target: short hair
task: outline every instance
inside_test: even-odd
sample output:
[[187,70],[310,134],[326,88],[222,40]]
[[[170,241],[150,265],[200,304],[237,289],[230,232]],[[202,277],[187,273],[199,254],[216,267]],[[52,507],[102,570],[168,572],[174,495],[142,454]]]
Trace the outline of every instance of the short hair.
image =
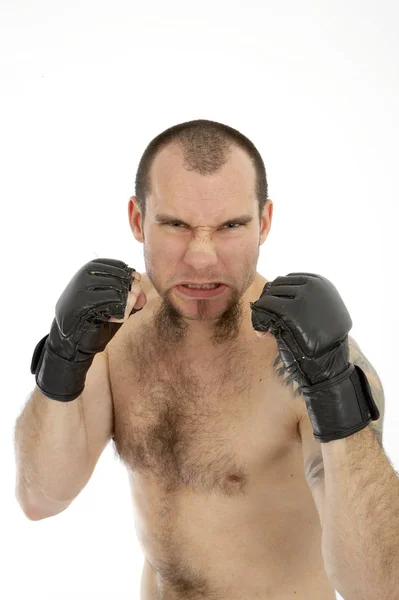
[[238,147],[246,151],[254,166],[256,175],[255,186],[255,191],[258,201],[260,221],[266,203],[268,199],[268,186],[265,166],[262,157],[253,143],[244,135],[237,130],[227,125],[213,121],[200,119],[186,122],[170,127],[158,135],[149,143],[140,160],[135,178],[135,194],[144,222],[146,211],[146,200],[151,192],[151,183],[150,170],[157,153],[166,146],[174,142],[179,144],[183,152],[183,164],[187,170],[192,170],[204,175],[212,174],[220,170],[227,161],[233,147]]

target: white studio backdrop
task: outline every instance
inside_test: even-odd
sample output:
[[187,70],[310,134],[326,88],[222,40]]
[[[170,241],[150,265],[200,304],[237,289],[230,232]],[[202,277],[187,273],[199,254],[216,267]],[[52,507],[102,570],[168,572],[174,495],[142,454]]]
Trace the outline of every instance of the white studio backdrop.
[[2,474],[0,551],[2,556],[0,596],[5,599],[138,599],[143,555],[136,538],[127,474],[108,445],[88,485],[64,513],[35,523],[25,517],[15,499],[14,424],[35,383],[29,367],[34,346],[49,331],[56,301],[73,274],[86,262],[98,256],[122,259],[138,270],[145,271],[141,245],[134,240],[128,224],[127,203],[134,190],[134,177],[140,156],[151,139],[171,125],[198,118],[216,120],[238,129],[253,141],[264,158],[274,213],[272,230],[261,250],[258,269],[268,280],[296,270],[323,274],[336,285],[353,319],[352,334],[381,377],[386,397],[384,448],[397,471],[399,467],[399,393],[396,385],[398,324],[397,305],[398,280],[397,191],[399,76],[399,7],[394,0],[365,1],[341,0],[188,2],[75,0],[66,2],[3,0],[0,6],[0,185],[2,236],[1,312],[3,317],[2,368],[2,412],[0,442]]

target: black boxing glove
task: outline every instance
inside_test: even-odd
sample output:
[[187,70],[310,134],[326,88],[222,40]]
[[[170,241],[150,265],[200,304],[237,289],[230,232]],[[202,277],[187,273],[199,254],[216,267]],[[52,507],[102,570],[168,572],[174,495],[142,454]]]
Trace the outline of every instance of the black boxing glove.
[[76,399],[83,391],[87,372],[97,352],[101,352],[116,333],[123,323],[108,322],[109,317],[124,319],[128,295],[135,270],[119,260],[101,258],[92,260],[83,266],[74,276],[61,295],[56,305],[55,316],[49,333],[37,345],[34,351],[31,364],[31,373],[36,375],[36,384],[44,395],[55,400],[67,402]]
[[365,374],[359,366],[349,362],[348,334],[352,326],[352,320],[342,299],[334,285],[323,276],[310,273],[290,273],[284,277],[277,277],[274,281],[266,283],[259,299],[251,305],[253,328],[257,331],[268,331],[276,338],[280,356],[274,366],[278,365],[280,374],[290,373],[285,382],[296,380],[299,385],[298,392],[303,394],[316,441],[324,443],[347,437],[367,427],[370,422],[378,419],[380,415]]

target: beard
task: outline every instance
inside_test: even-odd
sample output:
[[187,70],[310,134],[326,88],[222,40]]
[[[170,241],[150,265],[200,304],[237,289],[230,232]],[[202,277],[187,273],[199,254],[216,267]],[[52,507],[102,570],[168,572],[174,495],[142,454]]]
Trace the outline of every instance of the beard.
[[241,330],[243,319],[243,310],[242,295],[236,290],[230,288],[231,294],[227,307],[217,315],[209,316],[210,300],[202,299],[190,301],[196,304],[196,317],[184,315],[170,300],[168,292],[161,295],[161,303],[154,312],[154,324],[158,338],[165,342],[180,344],[184,343],[188,336],[190,327],[189,322],[192,321],[212,321],[212,332],[210,340],[213,346],[217,347],[227,342],[231,342],[237,339]]

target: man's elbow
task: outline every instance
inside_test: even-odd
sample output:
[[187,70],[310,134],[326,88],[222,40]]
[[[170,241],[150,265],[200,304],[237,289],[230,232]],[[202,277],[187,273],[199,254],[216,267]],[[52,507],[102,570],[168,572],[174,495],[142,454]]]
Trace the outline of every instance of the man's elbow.
[[47,501],[44,503],[35,503],[27,501],[26,497],[17,489],[16,490],[15,497],[22,511],[27,518],[32,521],[39,521],[56,515],[64,511],[70,505],[72,501],[65,502],[51,501]]

